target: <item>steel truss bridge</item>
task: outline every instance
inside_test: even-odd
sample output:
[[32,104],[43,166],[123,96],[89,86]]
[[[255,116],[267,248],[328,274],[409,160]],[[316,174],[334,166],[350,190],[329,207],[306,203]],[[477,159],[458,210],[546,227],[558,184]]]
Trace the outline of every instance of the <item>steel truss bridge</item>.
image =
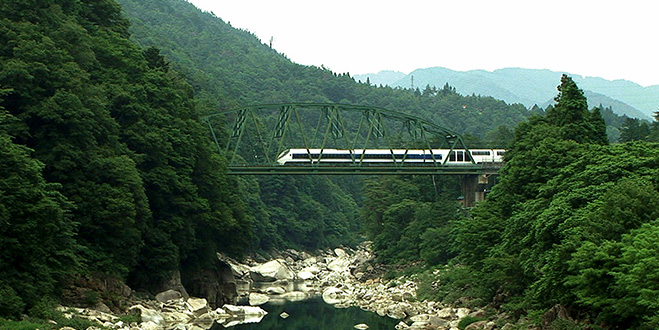
[[[459,165],[447,164],[448,157],[423,164],[407,162],[394,156],[394,150],[431,149],[469,150],[459,134],[418,117],[375,107],[355,105],[322,103],[289,103],[253,105],[208,115],[201,118],[209,128],[218,151],[227,158],[229,174],[242,175],[318,174],[322,175],[345,174],[424,174],[485,175],[497,173],[500,163],[484,164],[468,163]],[[375,149],[389,150],[392,155],[392,163],[373,165],[358,159],[343,163],[310,163],[303,165],[278,165],[277,159],[281,152],[288,149],[306,149],[310,156],[313,149],[324,149],[348,149],[352,150]]]

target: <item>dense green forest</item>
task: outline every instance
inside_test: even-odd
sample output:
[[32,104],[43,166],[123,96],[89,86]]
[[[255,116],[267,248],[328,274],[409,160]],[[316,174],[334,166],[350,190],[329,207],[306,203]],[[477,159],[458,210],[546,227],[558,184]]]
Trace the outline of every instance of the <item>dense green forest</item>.
[[[658,227],[659,223],[659,144],[639,141],[608,145],[604,123],[598,108],[589,112],[584,94],[569,77],[563,75],[556,99],[557,104],[542,115],[535,115],[516,127],[514,139],[506,154],[506,165],[487,200],[466,215],[425,202],[410,185],[385,182],[367,192],[365,204],[369,209],[369,232],[383,262],[406,262],[423,259],[432,269],[422,274],[420,296],[466,306],[489,306],[518,315],[537,316],[557,304],[564,305],[573,317],[583,321],[583,328],[628,329],[653,329],[658,326],[657,301],[659,290],[654,273],[659,263]],[[628,118],[622,132],[624,137],[635,127]],[[655,122],[650,127],[646,138],[659,132],[659,125]],[[434,207],[433,221],[426,220],[428,207]],[[407,217],[400,217],[408,207]]]
[[[358,243],[362,234],[371,239],[383,263],[423,260],[430,266],[459,265],[446,272],[446,279],[473,279],[466,292],[456,285],[452,292],[486,303],[503,293],[506,307],[517,311],[540,309],[559,302],[606,324],[637,326],[656,323],[654,289],[640,285],[653,260],[643,257],[644,250],[656,251],[653,241],[657,184],[657,146],[643,142],[607,146],[606,131],[623,141],[658,141],[658,125],[615,116],[610,108],[589,111],[585,101],[566,77],[556,107],[530,109],[484,96],[458,94],[452,86],[408,89],[372,86],[322,67],[297,65],[258,40],[251,32],[239,30],[182,0],[41,0],[0,2],[0,297],[0,316],[16,318],[27,312],[34,313],[60,295],[64,281],[79,275],[119,278],[138,290],[154,290],[177,271],[185,274],[213,267],[216,251],[232,255],[283,248],[314,249]],[[225,158],[214,151],[207,128],[200,123],[199,116],[248,104],[314,101],[371,105],[416,115],[465,135],[470,146],[511,147],[508,164],[489,200],[469,213],[457,207],[458,184],[455,178],[428,177],[381,177],[356,179],[343,177],[239,177],[227,175]],[[427,289],[427,294],[443,300],[442,288]],[[610,294],[586,284],[595,281],[602,288],[613,288]]]

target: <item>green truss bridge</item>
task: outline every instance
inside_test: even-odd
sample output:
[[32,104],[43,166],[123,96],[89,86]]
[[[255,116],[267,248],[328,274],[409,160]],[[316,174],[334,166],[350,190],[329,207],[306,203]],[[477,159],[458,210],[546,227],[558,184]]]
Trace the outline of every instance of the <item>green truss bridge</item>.
[[[227,158],[229,174],[242,175],[386,175],[390,174],[441,175],[464,175],[463,190],[467,191],[479,190],[490,175],[496,174],[503,164],[495,161],[477,162],[471,155],[475,150],[470,151],[459,134],[418,117],[377,107],[324,103],[288,103],[253,105],[208,115],[201,118],[209,128],[218,151]],[[471,193],[465,194],[466,205],[485,197],[479,197],[478,193],[471,199]]]

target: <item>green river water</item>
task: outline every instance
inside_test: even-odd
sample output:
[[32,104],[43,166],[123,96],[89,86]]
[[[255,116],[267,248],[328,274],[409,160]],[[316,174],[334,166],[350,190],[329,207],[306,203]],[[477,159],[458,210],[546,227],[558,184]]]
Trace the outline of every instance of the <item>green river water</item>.
[[[388,317],[381,317],[375,313],[361,310],[357,307],[345,308],[336,308],[331,305],[324,303],[321,298],[312,298],[305,300],[280,304],[270,303],[260,306],[269,313],[258,323],[242,324],[233,326],[228,329],[243,330],[310,330],[314,329],[325,330],[354,330],[355,325],[364,323],[368,325],[370,330],[393,330],[395,326],[399,321]],[[216,324],[211,330],[225,329],[222,325]],[[280,317],[281,312],[289,313],[289,317],[285,319]]]

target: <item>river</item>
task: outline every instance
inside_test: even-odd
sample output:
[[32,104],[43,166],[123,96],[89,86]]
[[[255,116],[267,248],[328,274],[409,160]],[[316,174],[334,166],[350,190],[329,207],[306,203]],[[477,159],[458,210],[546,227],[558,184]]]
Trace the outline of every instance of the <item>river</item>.
[[[319,297],[294,302],[278,303],[270,303],[260,306],[269,313],[258,323],[242,324],[231,327],[231,329],[240,330],[291,330],[300,329],[345,330],[354,329],[355,325],[364,323],[369,326],[369,330],[392,330],[399,321],[388,317],[382,317],[372,312],[363,311],[357,307],[343,308],[336,308],[331,305],[327,304]],[[217,330],[224,329],[223,325],[215,324],[211,330]],[[285,319],[280,316],[283,311],[290,315]]]

